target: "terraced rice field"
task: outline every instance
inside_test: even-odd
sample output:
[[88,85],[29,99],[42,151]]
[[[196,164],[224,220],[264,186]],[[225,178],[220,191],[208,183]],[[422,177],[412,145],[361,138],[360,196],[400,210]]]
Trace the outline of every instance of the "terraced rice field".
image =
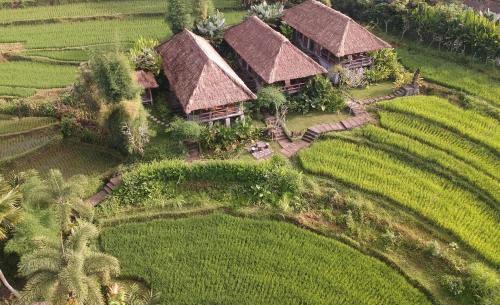
[[101,243],[105,251],[117,257],[120,261],[123,275],[143,279],[152,286],[153,291],[161,293],[161,304],[217,304],[221,305],[246,304],[250,305],[295,304],[382,304],[431,304],[422,294],[413,287],[398,273],[383,263],[334,240],[323,237],[282,222],[252,220],[217,214],[176,220],[161,220],[144,223],[132,223],[105,228],[101,236]]
[[[73,66],[39,61],[54,60],[65,61],[73,63],[87,60],[90,53],[97,49],[116,49],[124,52],[141,36],[161,40],[168,39],[172,34],[164,19],[167,2],[159,0],[127,0],[125,1],[111,1],[84,3],[74,3],[59,5],[30,7],[22,9],[0,9],[0,52],[6,44],[17,43],[15,52],[31,57],[36,61],[25,61],[7,62],[0,60],[0,96],[11,96],[28,97],[34,95],[38,89],[58,88],[67,86],[74,81],[77,67]],[[225,13],[227,25],[238,23],[246,13],[241,7],[238,0],[216,0],[214,5]]]
[[349,135],[333,136],[330,140],[318,143],[299,155],[300,162],[305,169],[313,173],[326,176],[369,193],[379,196],[422,215],[426,219],[451,232],[472,248],[494,263],[500,263],[500,215],[499,210],[500,186],[499,177],[500,161],[498,150],[500,143],[500,135],[497,122],[471,111],[461,109],[445,100],[435,97],[409,97],[383,103],[380,110],[381,127],[369,127]]
[[20,118],[9,116],[0,117],[0,136],[11,133],[16,133],[25,131],[53,124],[57,122],[54,118],[44,117],[28,117]]
[[106,149],[81,143],[68,143],[60,140],[43,147],[31,153],[15,159],[2,163],[0,167],[0,172],[7,176],[11,176],[20,172],[35,169],[43,174],[47,173],[50,169],[59,169],[65,177],[70,177],[74,175],[82,174],[90,176],[99,176],[110,170],[122,161],[118,156]]
[[30,153],[53,142],[62,138],[61,134],[57,126],[52,126],[50,127],[13,136],[0,136],[0,161],[10,159],[17,158]]

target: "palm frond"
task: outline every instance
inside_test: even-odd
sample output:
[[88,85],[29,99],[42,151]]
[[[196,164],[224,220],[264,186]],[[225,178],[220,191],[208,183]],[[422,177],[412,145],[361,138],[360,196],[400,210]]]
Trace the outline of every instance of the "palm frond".
[[26,283],[24,288],[21,294],[20,303],[24,305],[31,305],[35,302],[40,301],[44,301],[50,298],[55,285],[57,284],[57,278],[54,278],[52,274],[43,272],[41,272],[30,277]]

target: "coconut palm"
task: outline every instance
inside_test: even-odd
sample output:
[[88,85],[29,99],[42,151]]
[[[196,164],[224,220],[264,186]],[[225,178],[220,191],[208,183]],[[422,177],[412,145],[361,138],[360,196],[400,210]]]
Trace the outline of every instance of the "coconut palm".
[[[18,222],[20,218],[20,205],[22,197],[20,192],[19,192],[18,188],[11,188],[1,175],[0,178],[0,240],[7,239],[7,231],[12,228],[14,224]],[[17,291],[9,284],[3,273],[0,268],[0,281],[4,286],[8,288],[10,292],[17,296],[19,295]]]
[[36,250],[22,256],[19,266],[19,274],[28,280],[21,294],[21,303],[30,305],[37,301],[48,301],[53,305],[83,304],[88,305],[100,305],[104,304],[101,288],[110,284],[111,278],[119,273],[119,263],[117,259],[109,255],[96,251],[90,247],[99,234],[95,226],[87,222],[81,222],[73,231],[71,235],[65,238],[62,235],[58,242],[40,242]]

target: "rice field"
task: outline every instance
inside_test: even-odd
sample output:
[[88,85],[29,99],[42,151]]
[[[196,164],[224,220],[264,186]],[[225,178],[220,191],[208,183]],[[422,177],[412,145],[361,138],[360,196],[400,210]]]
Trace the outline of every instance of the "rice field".
[[40,130],[24,133],[14,136],[10,136],[0,137],[0,160],[4,160],[16,158],[28,154],[57,140],[62,138],[60,131],[57,127],[49,127]]
[[[500,144],[497,132],[498,123],[480,115],[460,108],[442,99],[430,97],[407,97],[383,103],[381,113],[381,127],[369,127],[353,134],[354,138],[342,136],[318,143],[299,154],[300,163],[307,171],[329,177],[345,184],[389,200],[413,211],[457,236],[464,242],[488,259],[496,264],[500,263],[500,216],[498,203],[499,189],[499,155],[494,151]],[[478,190],[488,196],[491,200],[484,200],[477,195]]]
[[118,165],[122,160],[115,153],[103,148],[81,143],[71,142],[69,143],[62,140],[58,140],[33,152],[18,158],[2,163],[0,167],[0,173],[6,176],[11,176],[23,171],[35,169],[43,174],[47,173],[50,169],[59,169],[65,177],[70,177],[74,175],[82,174],[90,176],[100,176]]
[[217,304],[221,305],[246,304],[250,305],[295,304],[379,304],[430,304],[423,294],[413,287],[397,272],[383,263],[334,240],[314,234],[283,222],[257,220],[238,218],[226,215],[215,214],[175,220],[160,220],[143,223],[132,223],[105,228],[101,235],[101,244],[104,250],[119,259],[123,275],[142,279],[152,286],[153,291],[160,292],[160,304]]
[[404,65],[414,70],[420,68],[424,78],[439,84],[475,95],[488,101],[497,106],[500,106],[500,71],[493,66],[475,64],[468,64],[462,61],[453,63],[451,55],[441,53],[436,50],[432,50],[425,48],[412,46],[408,48],[398,48],[397,51]]
[[0,117],[0,136],[11,133],[17,132],[21,132],[53,124],[57,122],[54,118],[44,117],[29,117],[19,118],[11,116]]
[[8,96],[12,95],[17,96],[23,96],[32,95],[38,89],[60,88],[68,86],[74,82],[76,75],[77,67],[66,65],[58,65],[43,63],[24,61],[14,61],[10,62],[0,62],[0,95]]

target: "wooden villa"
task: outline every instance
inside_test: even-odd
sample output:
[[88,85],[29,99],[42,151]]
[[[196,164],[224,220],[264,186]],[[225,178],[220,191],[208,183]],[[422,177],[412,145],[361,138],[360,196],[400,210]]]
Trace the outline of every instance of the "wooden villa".
[[294,29],[294,41],[304,50],[311,55],[324,67],[329,69],[334,65],[339,64],[348,69],[355,69],[367,67],[373,64],[373,59],[366,54],[369,52],[391,47],[391,45],[379,38],[347,16],[315,0],[307,0],[301,4],[284,11],[283,21]]
[[304,86],[309,78],[316,75],[328,73],[327,71],[312,59],[295,46],[285,37],[279,33],[255,16],[248,18],[240,24],[229,28],[224,35],[224,39],[227,43],[234,51],[243,70],[255,81],[257,89],[264,85],[273,84],[283,88],[283,90],[289,93],[296,93]]
[[178,102],[189,120],[211,123],[218,121],[224,121],[226,125],[230,125],[232,119],[244,119],[244,113],[243,102],[256,99],[256,97],[211,45],[203,38],[185,29],[169,40],[159,45],[157,50],[163,59],[163,71],[169,82],[170,89],[174,92]]
[[150,72],[146,72],[142,70],[137,70],[139,71],[135,71],[135,75],[137,83],[142,87],[144,91],[141,94],[141,99],[143,103],[143,104],[147,104],[152,105],[153,103],[152,89],[157,88],[158,88],[158,83],[157,83],[154,75]]

